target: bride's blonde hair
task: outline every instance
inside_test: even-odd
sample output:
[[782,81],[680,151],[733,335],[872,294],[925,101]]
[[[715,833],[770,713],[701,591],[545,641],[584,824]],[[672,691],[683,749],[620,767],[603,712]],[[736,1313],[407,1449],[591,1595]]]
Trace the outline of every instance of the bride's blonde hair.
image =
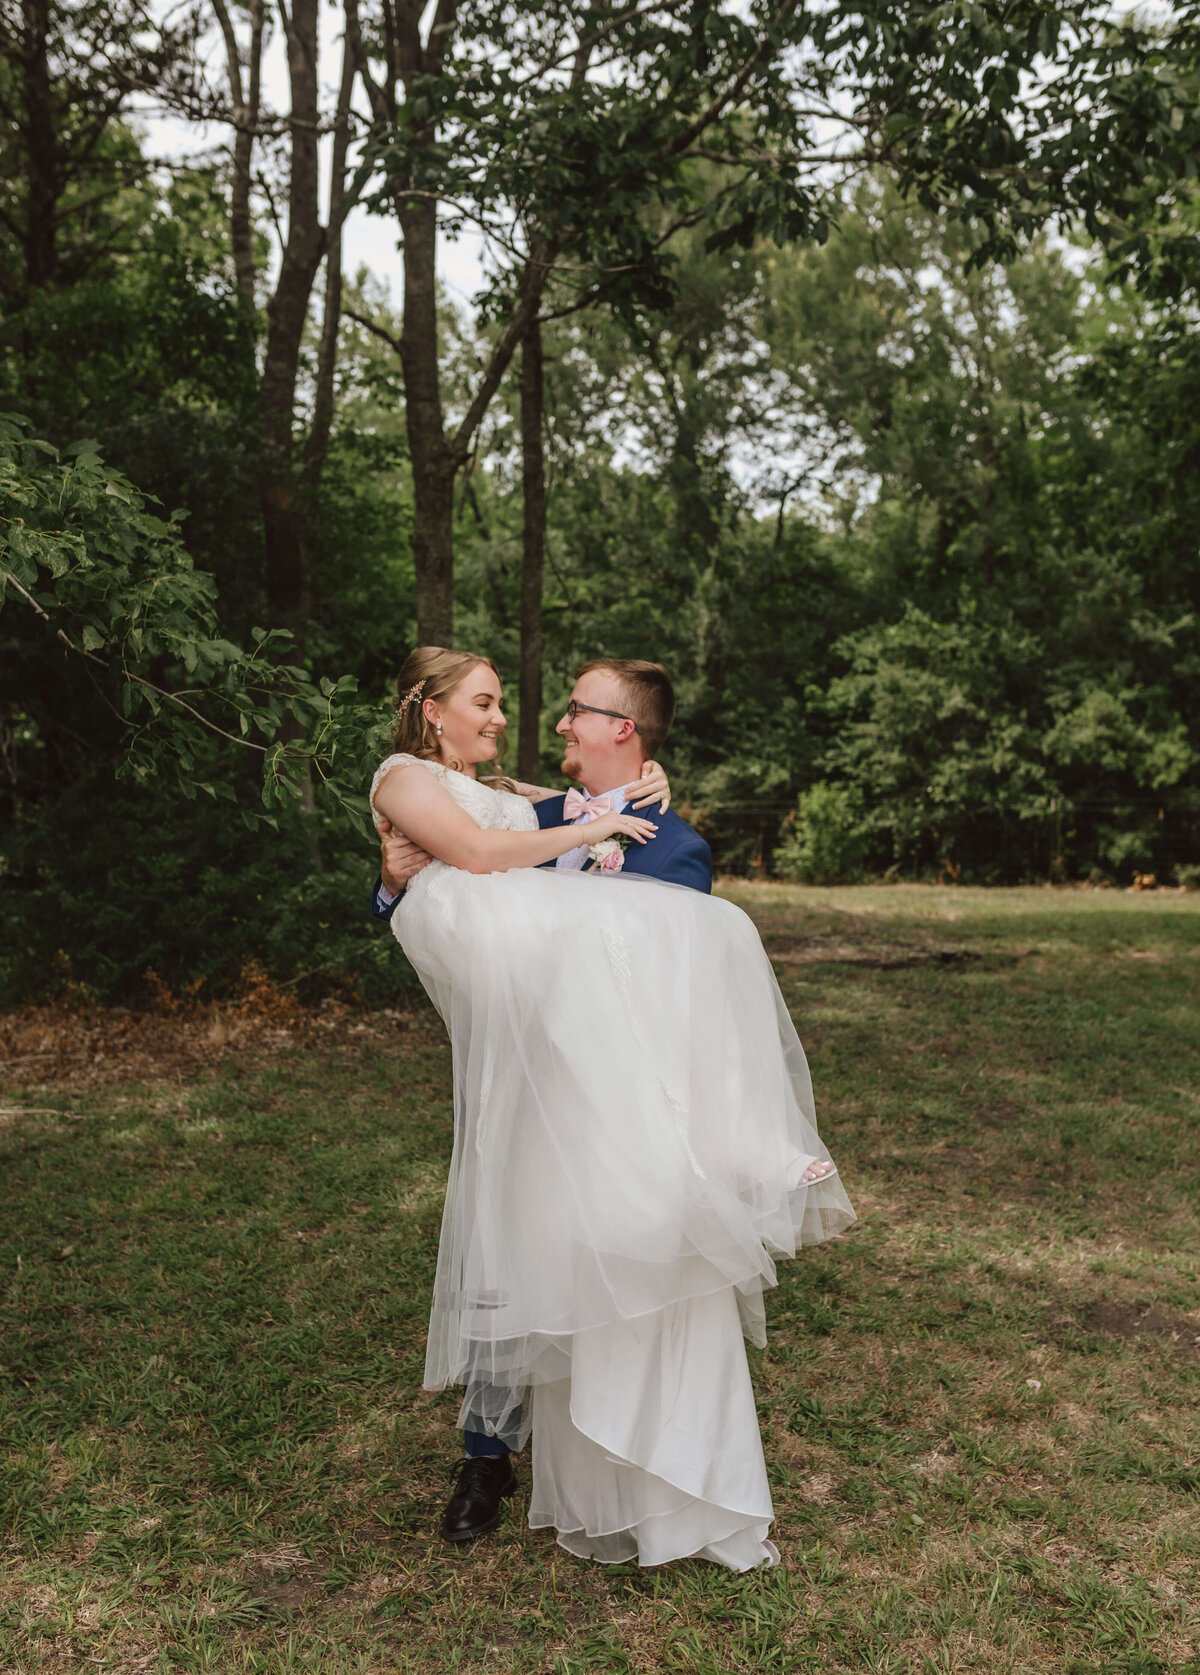
[[[425,760],[442,761],[440,743],[434,727],[425,716],[422,706],[427,699],[440,704],[445,702],[457,686],[479,665],[485,665],[499,677],[499,669],[491,658],[473,653],[436,646],[420,646],[411,652],[399,671],[396,688],[396,718],[392,738],[393,750]],[[502,759],[507,743],[506,735],[501,735],[496,761]],[[450,764],[464,769],[466,764]]]

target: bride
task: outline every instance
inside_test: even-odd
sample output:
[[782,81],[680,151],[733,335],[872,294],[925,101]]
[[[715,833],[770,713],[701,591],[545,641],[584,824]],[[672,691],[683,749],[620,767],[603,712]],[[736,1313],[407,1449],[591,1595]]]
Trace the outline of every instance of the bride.
[[855,1216],[815,1126],[807,1063],[754,926],[737,907],[696,890],[616,871],[538,870],[587,842],[654,843],[653,821],[625,812],[540,831],[532,802],[503,780],[482,784],[476,768],[496,759],[505,724],[498,676],[491,660],[426,646],[412,653],[400,675],[395,750],[373,776],[371,808],[436,858],[414,878],[390,922],[448,1028],[453,1048],[455,1132],[428,1339],[425,1387],[465,1386],[460,1425],[534,1446],[530,1525],[556,1528],[560,1544],[582,1558],[649,1565],[694,1555],[741,1571],[779,1558],[768,1536],[773,1513],[743,1339],[764,1343],[763,1289],[775,1282],[774,1260],[846,1227]]

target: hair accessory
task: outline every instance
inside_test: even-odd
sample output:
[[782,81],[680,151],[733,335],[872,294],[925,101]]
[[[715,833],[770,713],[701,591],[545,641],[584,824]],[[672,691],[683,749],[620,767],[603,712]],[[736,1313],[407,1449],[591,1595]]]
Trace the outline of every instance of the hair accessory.
[[410,702],[419,695],[427,681],[428,677],[424,677],[413,685],[399,702],[396,712],[398,718],[403,715]]

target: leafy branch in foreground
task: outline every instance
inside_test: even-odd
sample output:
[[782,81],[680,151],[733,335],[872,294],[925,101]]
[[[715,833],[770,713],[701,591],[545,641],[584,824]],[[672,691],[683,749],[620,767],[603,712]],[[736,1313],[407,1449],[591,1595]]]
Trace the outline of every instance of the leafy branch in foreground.
[[303,795],[307,778],[365,833],[367,763],[378,758],[384,719],[377,706],[358,704],[354,676],[316,679],[304,668],[282,661],[292,636],[285,630],[254,629],[249,650],[219,635],[215,579],[194,566],[182,543],[178,516],[162,520],[128,479],[104,464],[94,443],[83,441],[61,452],[30,435],[28,422],[17,415],[0,415],[0,604],[22,605],[87,671],[98,698],[118,721],[125,739],[119,772],[137,782],[172,774],[183,796],[234,796],[229,787],[200,780],[194,770],[206,744],[217,736],[262,758],[262,811],[241,808],[248,826]]

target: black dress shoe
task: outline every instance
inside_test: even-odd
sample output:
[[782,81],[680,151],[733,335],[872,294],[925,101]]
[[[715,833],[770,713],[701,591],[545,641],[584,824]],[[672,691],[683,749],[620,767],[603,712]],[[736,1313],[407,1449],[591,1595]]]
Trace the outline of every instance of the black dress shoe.
[[492,1530],[499,1524],[501,1503],[517,1489],[517,1479],[511,1463],[511,1455],[498,1458],[467,1458],[461,1463],[454,1492],[447,1506],[442,1525],[442,1535],[452,1543],[466,1542]]

